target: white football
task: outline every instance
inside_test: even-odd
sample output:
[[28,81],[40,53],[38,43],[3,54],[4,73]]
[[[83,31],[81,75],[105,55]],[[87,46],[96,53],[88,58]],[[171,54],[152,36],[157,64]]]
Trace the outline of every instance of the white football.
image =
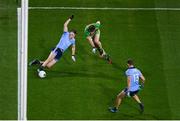
[[46,72],[42,70],[41,72],[40,70],[38,74],[40,78],[45,78],[46,76]]

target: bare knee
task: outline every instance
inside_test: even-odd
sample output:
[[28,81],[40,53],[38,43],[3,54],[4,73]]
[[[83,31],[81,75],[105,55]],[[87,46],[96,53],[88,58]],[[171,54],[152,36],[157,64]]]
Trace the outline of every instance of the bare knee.
[[48,63],[46,66],[46,67],[50,69],[52,66],[52,65]]
[[122,99],[125,95],[124,91],[123,93],[122,91],[121,93],[117,95],[118,100],[119,99]]
[[50,61],[47,65],[47,68],[51,68],[57,61],[58,60],[54,60]]
[[122,99],[122,95],[117,95],[117,99]]
[[100,43],[100,41],[95,39],[94,42],[95,44],[99,45]]
[[49,57],[43,62],[42,66],[44,66],[44,67],[48,65],[51,61],[51,58]]

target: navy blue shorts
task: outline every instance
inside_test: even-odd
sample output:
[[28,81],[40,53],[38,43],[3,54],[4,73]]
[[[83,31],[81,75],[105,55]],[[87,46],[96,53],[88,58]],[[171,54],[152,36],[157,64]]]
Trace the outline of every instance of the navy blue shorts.
[[[138,90],[134,91],[130,91],[129,93],[131,97],[138,93],[140,91]],[[127,94],[128,90],[126,87],[123,91]]]
[[55,55],[56,53],[55,60],[57,61],[61,58],[63,53],[61,49],[59,48],[52,48],[52,51]]

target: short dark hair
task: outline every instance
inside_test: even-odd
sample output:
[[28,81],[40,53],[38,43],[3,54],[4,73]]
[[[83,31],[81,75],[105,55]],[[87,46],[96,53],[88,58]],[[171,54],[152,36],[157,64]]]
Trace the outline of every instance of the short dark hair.
[[129,65],[134,65],[134,63],[132,59],[128,59],[127,62]]
[[74,32],[72,33],[77,34],[77,31],[74,29],[73,29],[69,32]]
[[92,32],[96,29],[94,25],[90,25],[88,28],[88,32]]

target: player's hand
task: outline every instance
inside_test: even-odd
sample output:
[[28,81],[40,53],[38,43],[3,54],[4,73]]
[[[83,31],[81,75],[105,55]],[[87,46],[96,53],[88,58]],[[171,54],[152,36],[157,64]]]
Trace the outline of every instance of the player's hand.
[[74,15],[72,15],[68,18],[72,20],[74,17]]
[[128,98],[129,97],[131,97],[130,94],[129,90],[127,93]]
[[72,59],[75,63],[76,61],[75,55],[72,55]]
[[141,86],[143,89],[144,87],[144,83],[142,81]]
[[100,21],[95,22],[98,24],[100,24]]
[[140,90],[142,90],[144,88],[144,84],[143,82],[140,86]]
[[98,48],[93,47],[92,51],[95,55],[97,49]]

